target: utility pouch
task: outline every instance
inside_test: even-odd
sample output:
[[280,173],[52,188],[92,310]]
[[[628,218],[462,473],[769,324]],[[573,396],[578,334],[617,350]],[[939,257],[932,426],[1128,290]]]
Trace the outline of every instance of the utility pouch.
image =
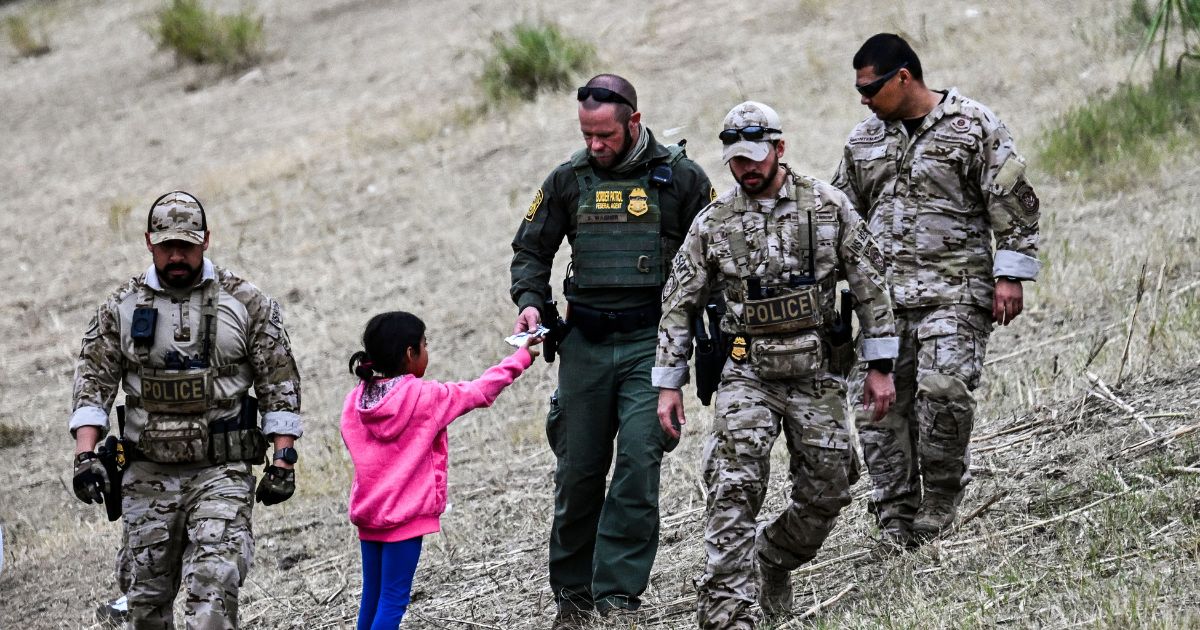
[[147,460],[159,463],[198,463],[208,460],[208,435],[207,424],[203,415],[191,415],[187,416],[150,413],[146,427],[142,431],[136,447]]
[[756,375],[764,379],[789,379],[813,376],[821,370],[823,359],[822,343],[819,335],[814,333],[781,337],[753,337],[750,342],[749,362]]
[[242,400],[238,416],[224,420],[211,422],[209,426],[208,459],[214,465],[229,462],[245,461],[254,464],[265,463],[266,439],[257,425],[257,399],[247,395]]
[[745,332],[752,336],[768,334],[785,334],[819,327],[823,320],[820,307],[820,288],[816,284],[793,289],[783,290],[782,294],[763,299],[748,299],[743,302],[743,314],[745,321]]

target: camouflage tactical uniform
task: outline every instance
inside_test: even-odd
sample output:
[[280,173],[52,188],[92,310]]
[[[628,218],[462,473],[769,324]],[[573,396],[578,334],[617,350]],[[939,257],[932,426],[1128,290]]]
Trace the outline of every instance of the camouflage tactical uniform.
[[1037,259],[1039,200],[1025,177],[1025,160],[1017,154],[1009,130],[988,108],[950,89],[910,137],[902,121],[885,122],[873,116],[859,124],[849,136],[834,184],[844,191],[867,221],[884,254],[895,310],[901,349],[895,372],[897,402],[882,422],[859,422],[865,460],[873,482],[872,507],[884,529],[909,527],[920,510],[932,522],[949,520],[970,477],[968,448],[975,410],[973,392],[979,383],[987,341],[991,330],[994,278],[1034,280],[1041,264]]
[[[551,264],[564,238],[572,245],[572,272],[565,289],[571,330],[559,346],[559,381],[547,418],[547,436],[556,457],[554,517],[549,540],[549,580],[560,612],[637,608],[648,581],[659,541],[659,472],[664,452],[675,446],[660,431],[656,415],[657,391],[650,384],[664,268],[674,254],[696,214],[712,198],[713,188],[700,166],[658,142],[644,125],[639,138],[646,144],[641,156],[630,156],[631,167],[622,174],[594,167],[584,150],[556,168],[540,187],[513,241],[511,297],[521,310],[532,305],[541,310],[550,295]],[[584,309],[601,314],[592,318],[628,324],[611,332],[589,329],[582,319]],[[666,168],[667,181],[650,181],[651,172]],[[606,493],[605,479],[611,465],[613,473]]]
[[[790,278],[810,274],[824,324],[785,335],[750,337],[743,354],[736,347],[724,367],[715,397],[716,425],[704,444],[704,477],[709,492],[705,537],[708,563],[698,582],[698,615],[701,628],[752,628],[758,587],[754,579],[755,519],[765,498],[772,446],[782,430],[790,456],[791,504],[762,530],[756,561],[776,571],[789,571],[812,559],[834,525],[838,513],[851,502],[850,487],[858,473],[845,421],[845,385],[828,370],[826,326],[832,322],[837,279],[847,279],[858,301],[857,313],[864,335],[861,360],[889,359],[896,355],[893,321],[879,251],[844,195],[830,185],[788,172],[787,182],[770,204],[747,198],[739,186],[722,195],[696,218],[676,258],[664,292],[664,307],[653,379],[657,387],[678,388],[687,381],[692,337],[690,319],[711,297],[723,296],[727,312],[720,326],[726,334],[747,340],[746,276],[758,277],[764,287],[788,287]],[[775,350],[788,354],[802,365],[784,375],[767,375],[774,367],[766,353]],[[811,246],[816,269],[809,269]]]
[[[267,434],[301,436],[300,383],[278,304],[251,284],[205,259],[199,283],[191,289],[175,289],[162,285],[153,266],[111,295],[99,308],[85,335],[76,368],[71,432],[83,426],[108,427],[108,412],[120,388],[125,392],[128,417],[124,435],[141,445],[148,427],[161,426],[175,416],[145,410],[140,370],[164,368],[166,355],[173,350],[186,358],[203,356],[202,298],[207,294],[216,293],[214,337],[208,352],[209,364],[215,367],[208,410],[198,416],[208,426],[237,417],[241,398],[253,387],[263,413],[262,430]],[[238,592],[252,560],[251,512],[255,482],[249,461],[235,461],[213,465],[205,460],[182,463],[159,463],[135,457],[122,480],[125,546],[117,559],[118,582],[128,594],[133,628],[173,628],[172,604],[181,582],[188,592],[185,614],[189,628],[237,628]],[[141,305],[158,309],[153,345],[147,351],[137,348],[130,334],[133,312]]]

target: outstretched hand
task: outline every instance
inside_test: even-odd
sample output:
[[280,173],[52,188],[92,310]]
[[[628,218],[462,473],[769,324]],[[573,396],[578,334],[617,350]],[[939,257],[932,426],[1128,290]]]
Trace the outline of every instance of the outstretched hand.
[[529,335],[525,340],[523,347],[527,350],[531,357],[531,358],[535,359],[541,354],[540,349],[536,347],[543,342],[544,338],[541,336],[537,336]]

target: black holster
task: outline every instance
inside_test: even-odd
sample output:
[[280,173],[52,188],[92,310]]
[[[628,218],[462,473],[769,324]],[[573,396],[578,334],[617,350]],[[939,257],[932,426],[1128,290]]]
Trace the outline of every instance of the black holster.
[[726,337],[719,326],[725,310],[723,301],[706,304],[703,313],[697,313],[691,322],[695,341],[695,383],[697,395],[702,405],[709,406],[720,381],[720,376],[729,352]]
[[541,319],[543,324],[549,331],[543,339],[543,355],[547,363],[553,363],[560,344],[569,331],[569,327],[559,313],[555,300],[551,299],[545,301],[541,310]]
[[840,308],[838,316],[827,330],[827,337],[829,345],[829,356],[830,372],[848,378],[857,362],[857,355],[854,341],[852,315],[854,304],[854,297],[849,289],[842,289],[840,296]]

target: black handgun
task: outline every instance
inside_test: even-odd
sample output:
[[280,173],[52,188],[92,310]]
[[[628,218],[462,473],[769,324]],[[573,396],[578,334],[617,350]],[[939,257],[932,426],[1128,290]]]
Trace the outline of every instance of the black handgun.
[[552,299],[547,299],[544,304],[542,310],[542,323],[549,331],[543,338],[543,354],[547,363],[553,363],[560,343],[568,331],[568,326],[558,311],[556,301]]
[[118,425],[120,436],[110,434],[97,449],[97,457],[105,469],[108,480],[108,492],[104,493],[104,503],[107,517],[109,521],[116,521],[122,516],[122,494],[121,489],[123,473],[128,465],[128,461],[123,434],[125,421],[125,406],[117,406]]
[[706,304],[703,313],[698,313],[693,317],[692,326],[696,345],[695,354],[695,380],[697,395],[703,406],[709,406],[719,383],[727,352],[724,335],[719,325],[724,313],[724,303],[719,301]]

